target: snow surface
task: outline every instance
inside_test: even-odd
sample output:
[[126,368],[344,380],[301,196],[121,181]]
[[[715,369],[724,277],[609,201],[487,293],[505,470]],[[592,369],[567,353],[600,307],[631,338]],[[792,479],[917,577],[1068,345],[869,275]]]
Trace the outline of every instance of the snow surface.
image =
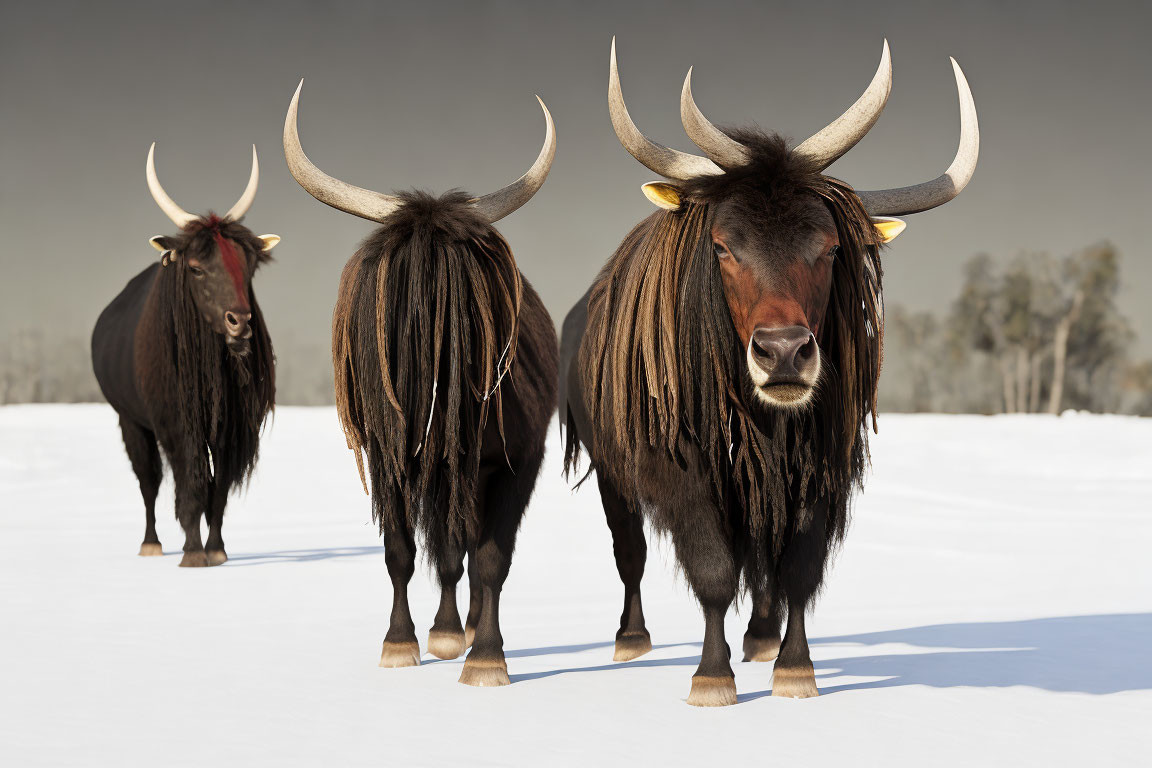
[[[1152,765],[1152,420],[1094,416],[1030,417],[885,416],[873,445],[873,470],[848,539],[808,625],[821,698],[789,701],[770,697],[771,665],[733,662],[740,703],[718,710],[685,705],[704,625],[664,543],[655,541],[642,586],[655,651],[628,664],[610,660],[622,596],[594,483],[572,494],[560,477],[556,437],[522,531],[503,601],[502,626],[512,686],[478,690],[456,683],[462,660],[443,662],[426,655],[420,668],[385,670],[376,666],[392,597],[383,556],[354,467],[331,409],[280,408],[263,444],[261,464],[248,492],[230,504],[224,533],[231,561],[214,569],[177,569],[182,538],[171,511],[171,484],[166,480],[157,518],[166,558],[136,557],[144,526],[141,500],[108,406],[0,407],[0,765],[710,765],[797,760],[806,765]],[[437,591],[423,568],[409,591],[422,644],[436,608]],[[728,641],[738,650],[746,618],[733,611],[728,618]]]

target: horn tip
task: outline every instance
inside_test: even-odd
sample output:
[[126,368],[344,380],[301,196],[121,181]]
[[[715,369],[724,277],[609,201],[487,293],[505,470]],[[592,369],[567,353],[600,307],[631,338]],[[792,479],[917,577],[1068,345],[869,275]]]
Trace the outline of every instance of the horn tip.
[[954,57],[949,56],[949,59],[953,69],[958,88],[962,91],[966,90],[970,91],[966,77],[961,67]]
[[547,122],[551,125],[552,121],[552,117],[550,111],[545,103],[537,93],[535,96],[543,112]]

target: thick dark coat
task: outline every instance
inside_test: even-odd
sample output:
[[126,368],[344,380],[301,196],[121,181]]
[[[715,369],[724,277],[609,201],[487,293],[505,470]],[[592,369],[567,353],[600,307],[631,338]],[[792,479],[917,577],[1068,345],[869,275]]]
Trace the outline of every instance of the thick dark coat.
[[451,192],[438,198],[422,193],[401,193],[402,204],[362,245],[343,270],[333,321],[333,354],[338,414],[372,499],[373,514],[383,534],[395,595],[392,617],[380,664],[399,667],[419,661],[406,592],[419,539],[440,579],[444,594],[428,643],[432,653],[452,659],[466,647],[454,596],[467,552],[472,600],[466,629],[477,637],[460,681],[475,684],[507,683],[497,617],[499,594],[510,564],[517,529],[537,479],[555,401],[558,364],[555,328],[541,301],[519,270],[507,244],[461,192]]
[[[176,511],[186,534],[185,552],[201,557],[199,515],[207,514],[211,530],[208,549],[224,550],[218,531],[229,492],[248,477],[256,463],[261,427],[273,406],[275,394],[274,355],[264,320],[249,282],[254,269],[269,258],[261,242],[244,226],[213,219],[199,219],[178,235],[163,240],[173,255],[167,267],[155,262],[134,277],[98,318],[92,337],[92,364],[102,392],[119,415],[125,445],[140,484],[148,515],[145,543],[159,546],[154,527],[154,503],[162,472],[158,445],[172,468],[176,485]],[[219,258],[217,237],[223,237],[240,251],[246,264],[251,338],[229,339],[215,330],[193,302],[189,258],[207,264]]]
[[[764,631],[778,636],[784,603],[801,612],[821,583],[828,555],[846,531],[852,494],[860,485],[867,455],[867,428],[873,415],[882,339],[879,244],[868,217],[851,189],[791,154],[777,137],[742,132],[735,136],[754,156],[746,167],[683,183],[681,208],[654,213],[633,229],[565,320],[561,353],[562,387],[560,413],[566,428],[566,467],[576,468],[582,448],[589,454],[613,532],[627,599],[617,643],[617,659],[650,647],[638,599],[645,548],[638,515],[671,537],[678,560],[698,598],[721,617],[742,585],[752,591],[756,610],[774,614],[776,626]],[[786,296],[805,289],[789,280],[795,232],[805,232],[821,200],[833,219],[840,244],[826,310],[812,325],[825,364],[815,399],[802,409],[770,409],[754,397],[713,245],[713,229],[721,224],[765,254],[757,280]],[[696,675],[732,676],[718,661]]]

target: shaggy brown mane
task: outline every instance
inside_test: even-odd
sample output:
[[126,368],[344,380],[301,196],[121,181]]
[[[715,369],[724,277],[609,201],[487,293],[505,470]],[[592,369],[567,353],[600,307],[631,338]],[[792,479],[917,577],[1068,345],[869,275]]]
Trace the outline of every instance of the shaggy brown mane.
[[[733,137],[753,151],[753,161],[744,168],[684,183],[681,209],[654,213],[632,230],[596,278],[588,302],[588,326],[578,355],[591,423],[602,428],[591,438],[598,471],[614,475],[624,488],[639,469],[641,453],[662,452],[682,466],[698,460],[708,476],[721,508],[748,529],[754,547],[761,548],[768,558],[779,553],[794,527],[806,521],[785,519],[789,499],[802,508],[821,497],[830,501],[829,539],[838,542],[846,529],[851,492],[859,485],[867,455],[867,419],[875,413],[876,387],[881,361],[883,326],[879,248],[871,221],[850,186],[821,174],[789,152],[779,136],[740,131]],[[713,253],[711,231],[719,201],[729,201],[745,230],[771,233],[773,227],[802,224],[796,214],[813,195],[823,200],[835,221],[842,251],[834,266],[830,301],[818,340],[826,366],[814,404],[802,412],[769,411],[754,400],[746,374],[743,351],[725,300],[720,269]],[[569,416],[565,465],[569,471],[578,463],[579,439]]]
[[484,431],[494,405],[497,428],[503,437],[502,381],[516,356],[519,313],[524,286],[507,242],[469,204],[469,195],[455,191],[437,198],[421,192],[400,193],[405,203],[357,250],[342,273],[333,319],[333,355],[337,409],[350,449],[354,450],[363,483],[365,454],[370,462],[374,516],[384,533],[395,530],[404,516],[393,495],[402,494],[431,552],[461,551],[469,537],[475,541],[479,524],[476,493]]

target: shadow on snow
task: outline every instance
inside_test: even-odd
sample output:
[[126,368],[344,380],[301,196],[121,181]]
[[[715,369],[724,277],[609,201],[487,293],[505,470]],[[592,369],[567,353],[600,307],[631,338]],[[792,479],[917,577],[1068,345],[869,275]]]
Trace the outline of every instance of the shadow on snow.
[[287,550],[237,555],[230,555],[225,567],[240,567],[260,565],[273,563],[304,562],[378,554],[383,556],[384,548],[378,544],[373,546],[345,547],[338,547],[318,549],[309,549]]
[[[941,688],[960,687],[994,688],[1024,686],[1059,692],[1102,694],[1152,689],[1152,668],[1147,649],[1152,633],[1152,613],[1058,617],[1019,621],[942,624],[869,633],[813,638],[810,643],[817,656],[815,667],[821,693],[918,685]],[[607,671],[639,667],[697,666],[698,655],[544,670],[510,676],[515,683],[560,675]],[[611,642],[515,650],[505,653],[509,659],[571,653],[613,646]],[[908,651],[822,659],[824,652],[836,646],[880,646],[885,645],[912,646]],[[882,679],[828,686],[829,679],[845,676]],[[740,703],[770,695],[770,690],[739,694]],[[657,645],[653,649],[690,646],[701,647],[699,643]]]

